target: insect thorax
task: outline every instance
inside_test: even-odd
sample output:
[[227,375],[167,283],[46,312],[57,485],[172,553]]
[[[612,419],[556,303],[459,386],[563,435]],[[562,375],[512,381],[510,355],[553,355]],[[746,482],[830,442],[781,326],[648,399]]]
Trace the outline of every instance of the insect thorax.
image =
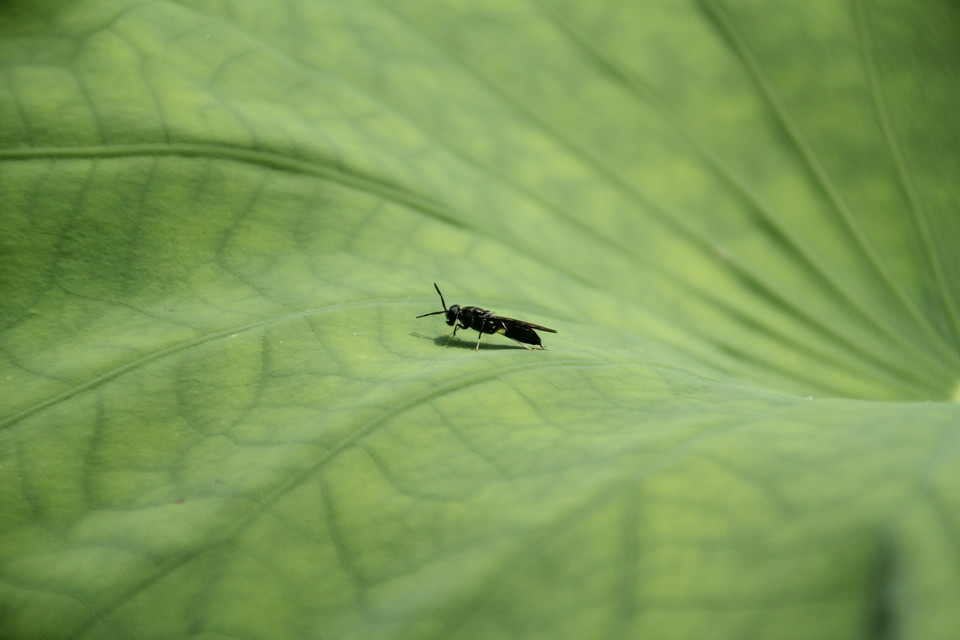
[[461,307],[459,311],[459,317],[461,324],[474,330],[486,333],[493,333],[495,330],[491,321],[494,316],[494,312],[475,307],[469,306],[467,307]]

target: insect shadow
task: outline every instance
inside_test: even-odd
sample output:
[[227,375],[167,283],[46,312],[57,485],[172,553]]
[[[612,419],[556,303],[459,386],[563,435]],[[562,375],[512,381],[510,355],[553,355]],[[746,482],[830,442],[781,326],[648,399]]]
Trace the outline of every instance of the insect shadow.
[[[475,350],[475,346],[472,340],[466,341],[458,338],[456,339],[446,335],[434,336],[429,336],[414,332],[410,332],[409,336],[431,341],[437,346],[445,346],[449,348],[455,348]],[[485,342],[483,344],[485,350],[527,350],[529,348],[519,345]]]

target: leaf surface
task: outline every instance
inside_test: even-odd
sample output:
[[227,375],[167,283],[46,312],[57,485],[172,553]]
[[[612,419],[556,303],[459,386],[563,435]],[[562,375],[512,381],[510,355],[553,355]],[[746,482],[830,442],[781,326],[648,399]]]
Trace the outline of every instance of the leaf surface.
[[[88,0],[5,4],[0,7],[0,371],[5,391],[0,420],[0,637],[49,638],[952,638],[960,626],[960,442],[958,398],[960,141],[959,15],[949,2],[802,3],[718,2],[243,2]],[[559,330],[537,351],[464,331],[448,342],[439,306],[434,281],[449,304],[474,305]]]

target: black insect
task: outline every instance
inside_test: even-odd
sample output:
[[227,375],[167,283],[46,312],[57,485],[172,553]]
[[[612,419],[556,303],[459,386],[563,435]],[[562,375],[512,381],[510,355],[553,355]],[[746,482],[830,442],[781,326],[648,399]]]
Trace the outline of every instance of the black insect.
[[472,329],[479,332],[475,351],[479,349],[481,339],[483,334],[489,334],[500,333],[516,341],[526,348],[533,350],[529,345],[544,348],[539,337],[535,330],[557,333],[554,329],[510,318],[495,316],[494,312],[471,306],[462,307],[455,304],[447,308],[438,286],[434,283],[435,288],[440,296],[444,309],[418,316],[417,318],[440,314],[446,314],[446,324],[455,327],[447,342],[455,335],[458,329]]

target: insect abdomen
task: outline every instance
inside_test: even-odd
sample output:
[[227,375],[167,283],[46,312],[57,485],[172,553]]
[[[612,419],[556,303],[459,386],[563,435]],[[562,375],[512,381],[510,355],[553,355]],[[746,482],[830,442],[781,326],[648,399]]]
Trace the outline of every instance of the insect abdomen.
[[538,346],[542,346],[541,339],[534,329],[526,326],[509,323],[504,323],[503,327],[499,331],[507,337],[522,343]]

